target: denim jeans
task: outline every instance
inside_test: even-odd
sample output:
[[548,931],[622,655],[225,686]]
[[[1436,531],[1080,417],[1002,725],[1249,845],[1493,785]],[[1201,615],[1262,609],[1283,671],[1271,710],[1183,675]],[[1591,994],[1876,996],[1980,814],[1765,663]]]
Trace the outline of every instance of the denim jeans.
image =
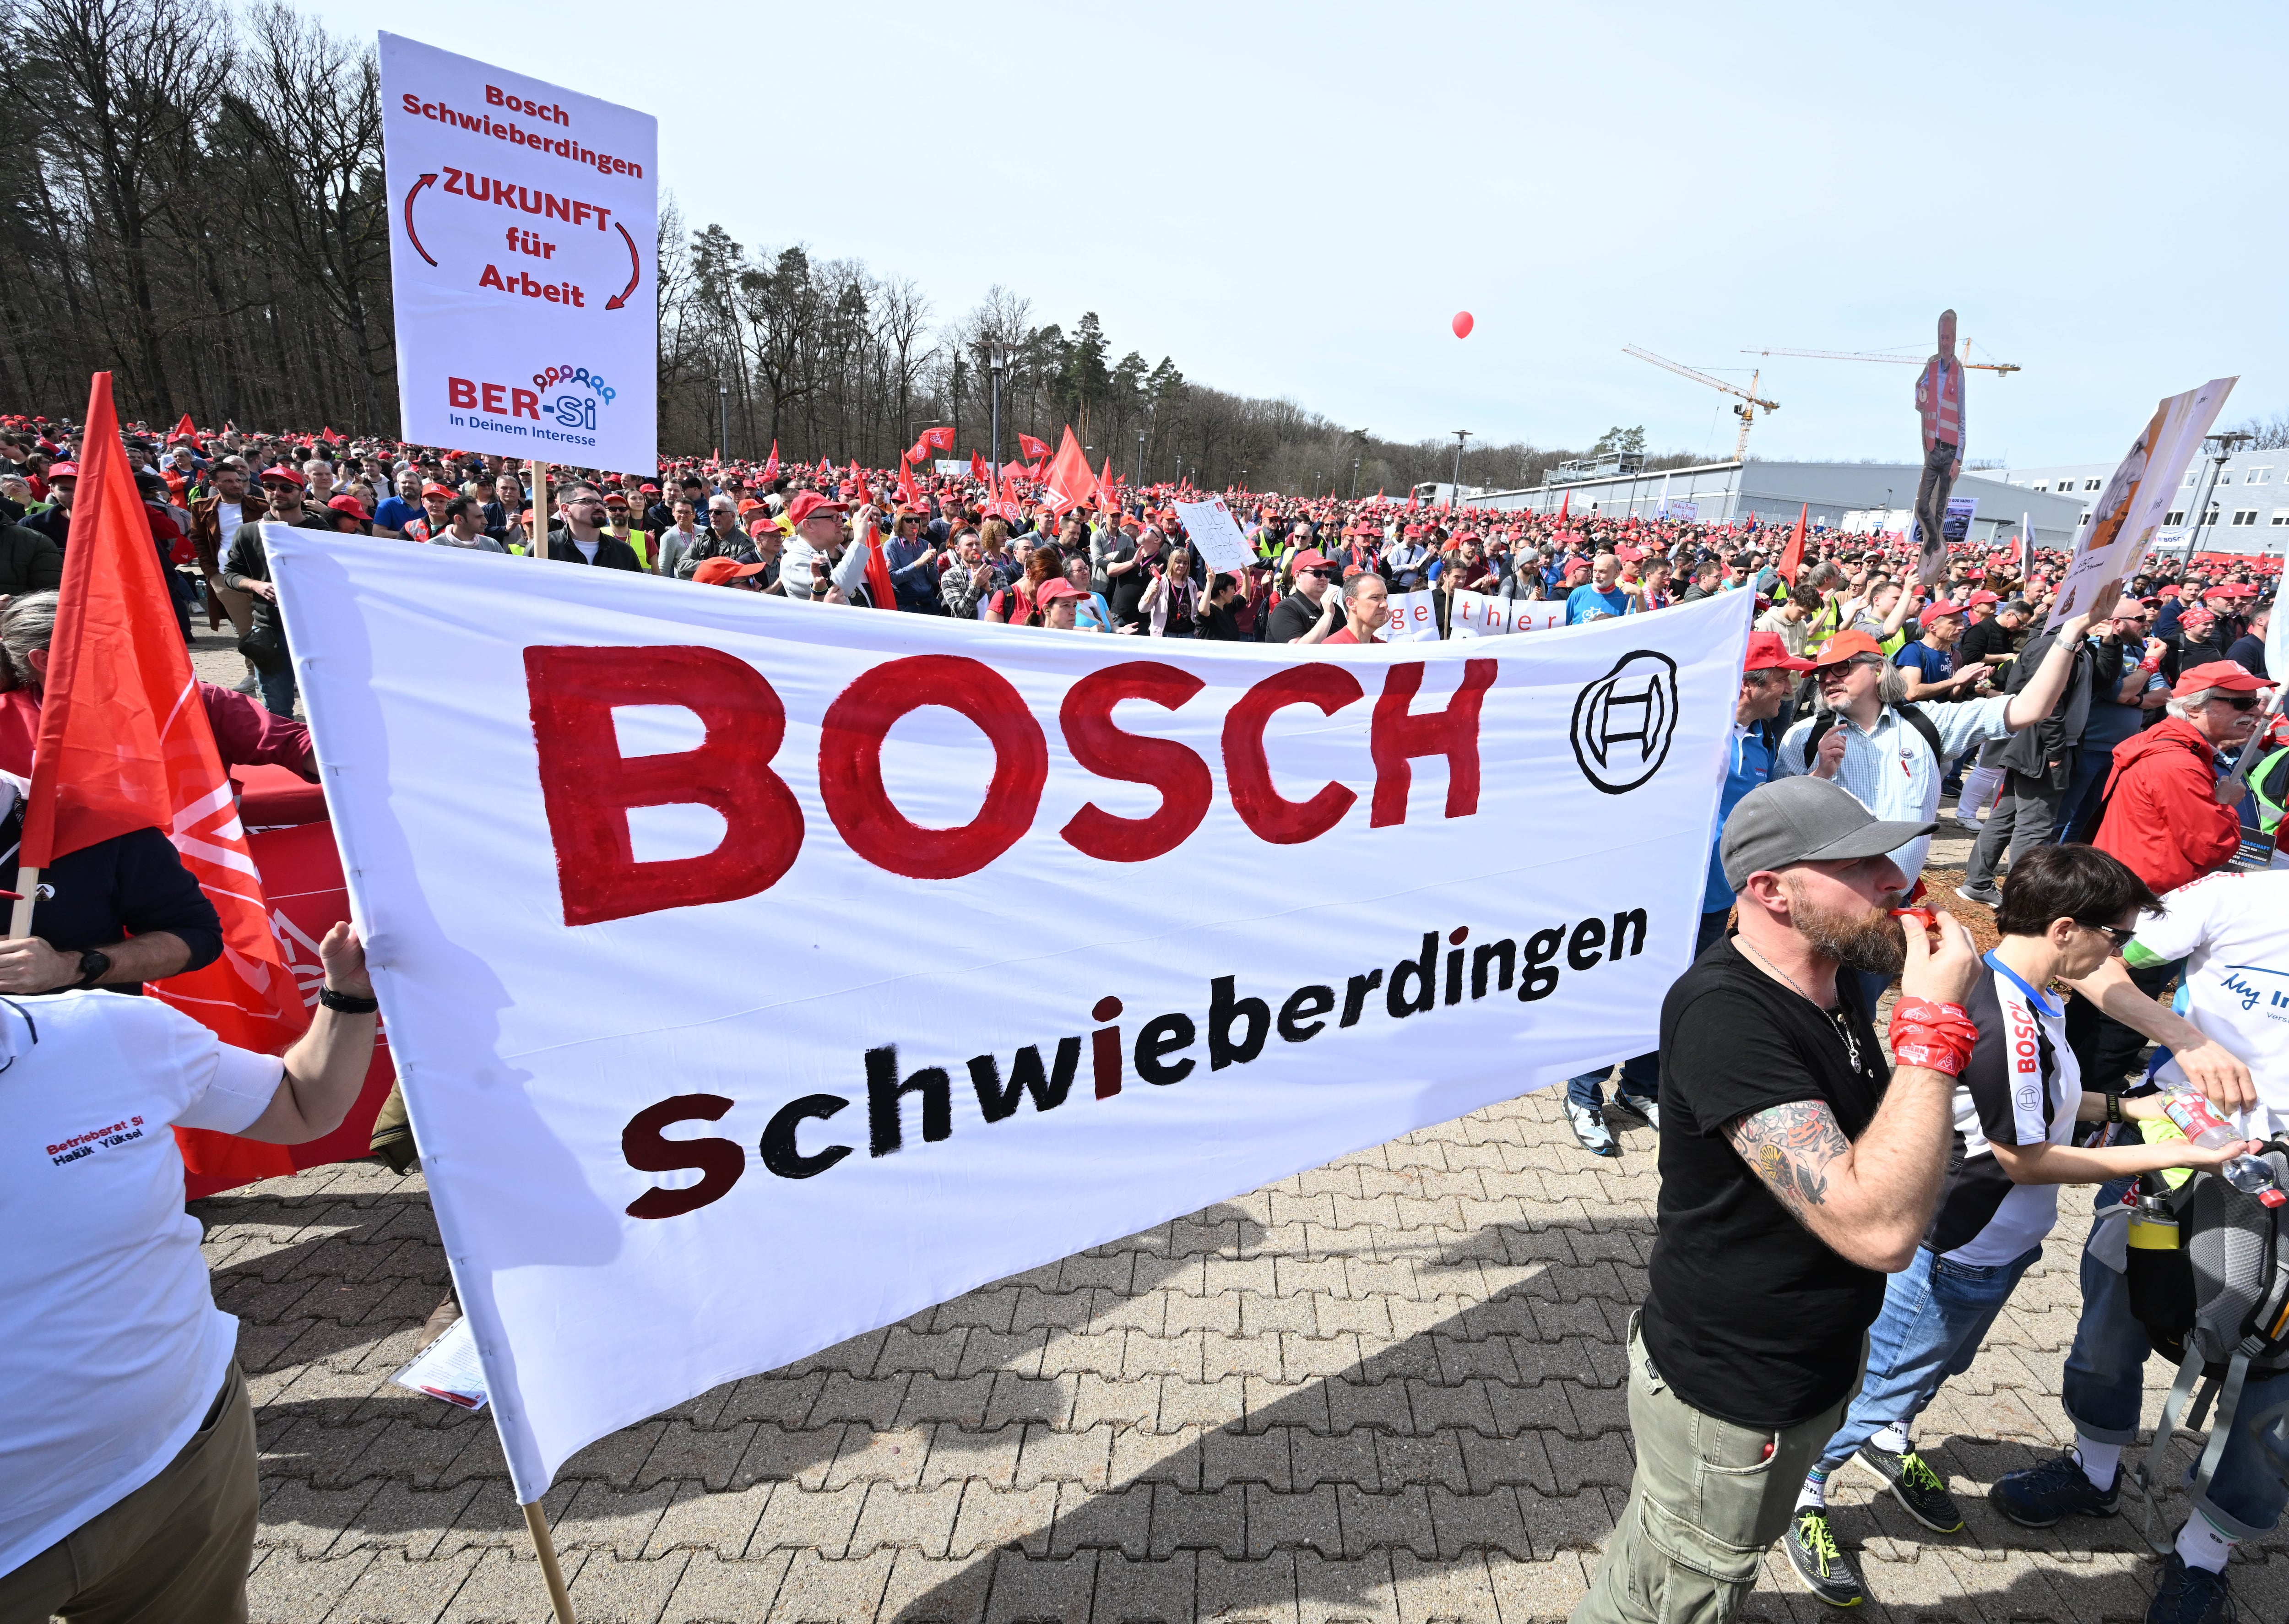
[[1986,1333],[2027,1268],[2042,1254],[2039,1245],[2006,1264],[1977,1267],[1953,1262],[1921,1247],[1908,1268],[1888,1277],[1882,1308],[1870,1334],[1867,1366],[1862,1388],[1821,1457],[1821,1468],[1833,1470],[1887,1425],[1906,1428],[1930,1403],[1946,1380],[1969,1368]]
[[[1623,1063],[1616,1092],[1623,1100],[1658,1100],[1659,1058],[1657,1051],[1630,1058]],[[1605,1103],[1602,1085],[1613,1068],[1609,1066],[1570,1078],[1567,1084],[1567,1102],[1572,1105],[1598,1109]],[[1703,913],[1696,932],[1695,959],[1722,935],[1731,912],[1729,906]]]
[[2113,749],[2078,748],[2074,770],[2062,800],[2054,837],[2054,841],[2088,843],[2095,835],[2102,793],[2113,764]]
[[283,661],[275,671],[257,673],[265,707],[275,715],[290,718],[293,716],[298,689],[291,663]]
[[[2085,1251],[2080,1264],[2083,1307],[2062,1383],[2062,1406],[2078,1431],[2096,1442],[2133,1445],[2137,1442],[2146,1364],[2153,1349],[2145,1330],[2131,1311],[2126,1278]],[[2258,1539],[2276,1527],[2289,1494],[2289,1418],[2267,1413],[2289,1404],[2289,1373],[2247,1379],[2237,1412],[2234,1430],[2204,1496],[2195,1506],[2218,1530],[2237,1540]],[[2118,1181],[2102,1188],[2094,1205],[2102,1212],[2118,1204],[2126,1184]]]

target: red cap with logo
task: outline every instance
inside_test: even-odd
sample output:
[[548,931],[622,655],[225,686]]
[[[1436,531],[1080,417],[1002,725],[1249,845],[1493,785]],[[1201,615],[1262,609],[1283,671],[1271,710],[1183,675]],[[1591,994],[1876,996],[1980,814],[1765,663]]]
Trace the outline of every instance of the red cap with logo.
[[847,504],[831,500],[814,491],[804,491],[794,496],[788,510],[790,522],[798,527],[813,516],[840,517],[850,511]]
[[2235,660],[2209,661],[2184,671],[2172,690],[2173,697],[2182,698],[2210,689],[2239,693],[2254,693],[2268,685]]
[[1767,630],[1752,631],[1748,643],[1744,670],[1782,669],[1797,672],[1807,672],[1814,668],[1813,661],[1792,655],[1788,652],[1785,643],[1777,633]]

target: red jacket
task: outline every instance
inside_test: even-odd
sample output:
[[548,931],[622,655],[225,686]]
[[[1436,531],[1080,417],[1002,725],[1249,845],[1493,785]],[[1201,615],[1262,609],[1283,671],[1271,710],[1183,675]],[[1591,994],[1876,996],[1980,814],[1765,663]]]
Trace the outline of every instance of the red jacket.
[[2215,801],[2214,749],[2192,723],[2173,716],[2115,747],[2105,815],[2093,844],[2121,860],[2159,894],[2186,884],[2223,864],[2239,847],[2241,827],[2237,812]]

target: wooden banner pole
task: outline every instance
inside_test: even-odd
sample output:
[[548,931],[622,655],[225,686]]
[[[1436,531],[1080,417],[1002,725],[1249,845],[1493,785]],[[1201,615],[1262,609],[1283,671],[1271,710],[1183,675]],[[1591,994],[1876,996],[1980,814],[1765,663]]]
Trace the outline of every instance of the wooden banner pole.
[[529,466],[529,492],[534,514],[535,532],[529,539],[529,556],[544,560],[548,557],[548,533],[550,526],[548,480],[550,464],[535,460]]
[[32,935],[32,916],[42,869],[36,867],[20,867],[16,879],[21,893],[12,902],[10,925],[7,933],[8,939],[22,939]]
[[538,1501],[522,1506],[527,1527],[536,1549],[557,1624],[576,1624],[574,1612],[543,1508]]

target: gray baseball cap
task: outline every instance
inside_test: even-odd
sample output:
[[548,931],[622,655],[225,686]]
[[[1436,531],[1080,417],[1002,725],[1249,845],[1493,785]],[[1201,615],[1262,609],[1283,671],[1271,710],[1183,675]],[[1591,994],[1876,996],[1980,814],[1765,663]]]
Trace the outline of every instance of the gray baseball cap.
[[1934,822],[1879,821],[1853,794],[1833,781],[1807,776],[1792,776],[1768,780],[1744,797],[1727,820],[1719,848],[1727,883],[1737,894],[1750,875],[1806,861],[1847,860],[1884,854],[1936,829]]

